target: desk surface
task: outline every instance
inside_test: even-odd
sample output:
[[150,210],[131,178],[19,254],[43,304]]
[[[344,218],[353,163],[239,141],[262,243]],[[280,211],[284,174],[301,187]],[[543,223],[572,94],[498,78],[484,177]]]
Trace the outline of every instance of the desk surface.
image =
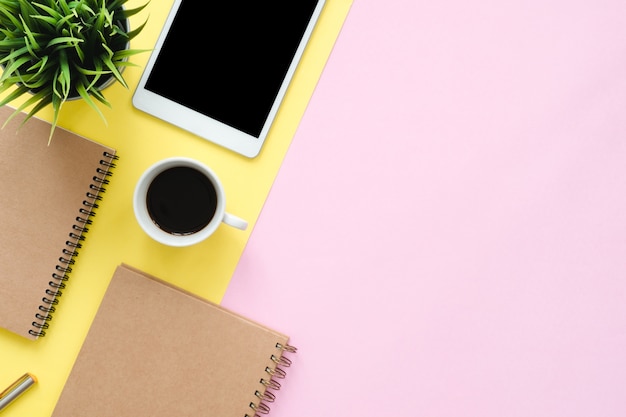
[[[351,4],[351,0],[327,0],[323,10],[261,152],[255,159],[249,159],[185,132],[135,109],[131,106],[131,96],[148,59],[149,53],[134,56],[132,60],[138,67],[127,67],[123,73],[129,86],[128,91],[118,82],[103,91],[113,108],[102,108],[107,124],[82,100],[64,103],[58,125],[116,149],[120,158],[80,253],[45,337],[33,342],[0,328],[0,386],[5,386],[27,371],[36,375],[39,382],[28,394],[30,399],[18,401],[2,414],[7,417],[20,417],[26,415],[46,416],[51,414],[115,268],[121,263],[126,263],[215,302],[221,300],[286,152]],[[249,227],[245,232],[222,225],[209,239],[191,247],[174,248],[159,244],[142,232],[133,215],[132,198],[135,184],[145,169],[157,161],[172,156],[192,157],[209,165],[219,176],[226,190],[226,210],[249,221]],[[148,19],[147,27],[130,44],[135,49],[152,49],[174,0],[151,2],[141,13],[131,17],[131,27],[137,27]],[[180,79],[181,88],[190,87],[184,83],[201,81],[201,74],[195,79]],[[131,0],[129,8],[144,4],[144,0]],[[51,111],[44,111],[38,116],[51,119]]]
[[[626,7],[622,0],[583,1],[543,0],[470,2],[458,0],[429,1],[391,0],[355,2],[228,286],[222,304],[287,333],[299,349],[270,416],[393,416],[397,415],[491,417],[514,416],[620,417],[626,414],[626,280],[626,163]],[[23,349],[36,367],[47,368],[46,360],[70,361],[59,335],[47,342],[61,358],[37,355],[34,349],[5,335],[2,348]],[[63,314],[96,309],[68,294]],[[161,136],[154,139],[154,159],[173,150]],[[143,166],[121,165],[122,175],[139,175]],[[111,191],[120,196],[131,195],[132,180]],[[60,316],[54,334],[73,334]],[[134,236],[117,251],[136,250],[139,237]],[[142,153],[130,143],[123,145],[127,155]],[[71,290],[76,294],[87,290],[78,279]],[[7,416],[31,405],[25,398]],[[177,270],[163,259],[155,269]],[[118,103],[130,95],[113,90]],[[77,128],[100,120],[89,116]],[[99,241],[92,251],[117,241]],[[37,390],[57,391],[42,382]],[[113,127],[123,125],[109,112]],[[89,319],[85,318],[79,332],[86,331]],[[11,363],[0,356],[4,371]],[[130,69],[129,76],[136,78],[140,70]],[[153,23],[165,16],[151,13]],[[162,125],[164,137],[174,131]],[[142,252],[131,257],[147,259]]]
[[546,416],[626,416],[626,148],[626,7],[621,0],[594,2],[556,0],[496,1],[357,1],[356,0],[221,304],[283,329],[300,349],[270,416],[306,416]]

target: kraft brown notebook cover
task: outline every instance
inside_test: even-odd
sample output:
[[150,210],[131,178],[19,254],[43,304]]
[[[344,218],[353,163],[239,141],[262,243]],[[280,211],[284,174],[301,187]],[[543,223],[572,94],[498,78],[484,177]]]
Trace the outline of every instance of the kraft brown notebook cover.
[[[25,114],[20,114],[0,131],[0,232],[0,327],[33,340],[45,333],[62,288],[68,278],[74,253],[85,237],[84,230],[92,220],[93,207],[108,176],[115,154],[114,150],[58,127],[49,146],[50,123],[34,117],[19,128]],[[3,106],[0,110],[0,126],[14,112],[13,108]]]
[[54,411],[53,417],[151,417],[158,416],[195,417],[199,416],[242,417],[267,413],[280,385],[276,379],[285,376],[283,368],[291,363],[283,352],[292,350],[286,336],[126,265],[119,265],[114,274]]

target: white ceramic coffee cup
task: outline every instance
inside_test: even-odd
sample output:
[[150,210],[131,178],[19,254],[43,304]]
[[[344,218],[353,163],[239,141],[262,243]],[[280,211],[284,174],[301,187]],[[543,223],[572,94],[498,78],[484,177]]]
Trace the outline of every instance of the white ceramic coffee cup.
[[[134,213],[140,226],[150,237],[159,242],[166,245],[180,247],[192,245],[200,242],[212,235],[221,223],[243,230],[247,228],[248,223],[244,220],[225,211],[225,193],[222,185],[216,174],[206,165],[196,160],[185,157],[172,157],[158,162],[149,167],[140,177],[135,188],[133,200]],[[174,234],[161,229],[153,220],[148,210],[147,199],[148,190],[154,179],[162,172],[174,167],[186,167],[193,168],[205,175],[213,186],[217,197],[217,202],[214,214],[206,226],[195,232],[187,234]]]

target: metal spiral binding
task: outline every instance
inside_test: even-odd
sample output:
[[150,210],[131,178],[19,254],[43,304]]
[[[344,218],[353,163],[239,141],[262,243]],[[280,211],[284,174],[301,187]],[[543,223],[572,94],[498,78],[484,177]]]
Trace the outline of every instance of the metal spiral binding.
[[296,353],[297,349],[293,346],[276,343],[277,354],[272,354],[269,359],[276,365],[273,367],[266,366],[265,371],[269,377],[263,378],[258,382],[261,384],[260,390],[256,390],[254,394],[257,400],[250,402],[249,407],[254,411],[252,415],[247,414],[243,417],[259,417],[267,414],[271,411],[268,403],[273,403],[277,397],[272,391],[280,391],[281,385],[275,378],[282,379],[286,377],[286,372],[280,366],[285,367],[289,367],[292,363],[290,359],[283,356],[284,352],[292,353]]
[[96,175],[92,177],[93,183],[89,185],[89,190],[86,194],[87,199],[82,202],[83,207],[79,209],[75,224],[69,234],[70,240],[66,241],[61,255],[49,282],[40,306],[34,317],[38,320],[32,322],[33,329],[29,330],[29,334],[36,337],[41,337],[45,335],[56,306],[72,270],[71,266],[75,263],[75,258],[78,254],[78,250],[82,248],[82,243],[85,238],[84,234],[90,230],[85,226],[92,225],[92,219],[95,215],[94,210],[99,207],[97,203],[103,199],[99,194],[106,191],[105,186],[109,184],[109,178],[112,174],[111,170],[116,166],[113,161],[118,160],[119,156],[103,151],[103,158],[99,162],[100,167],[96,168]]

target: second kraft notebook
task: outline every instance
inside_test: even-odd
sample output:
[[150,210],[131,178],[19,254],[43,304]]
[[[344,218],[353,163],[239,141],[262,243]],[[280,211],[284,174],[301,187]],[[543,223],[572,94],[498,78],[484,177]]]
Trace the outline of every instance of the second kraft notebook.
[[[20,113],[0,131],[0,249],[0,327],[31,339],[44,335],[70,271],[76,252],[82,244],[99,199],[116,158],[114,150],[66,130],[57,127],[49,145],[50,123],[33,117],[20,127],[25,114]],[[0,106],[0,126],[16,110]]]
[[284,335],[133,268],[122,264],[116,269],[53,413],[53,417],[82,417],[87,416],[110,417],[148,417],[161,416],[192,417],[200,416],[239,417],[267,414],[275,392],[281,386],[277,380],[285,375],[283,368],[291,363],[282,353],[295,350],[288,345],[288,338]]

